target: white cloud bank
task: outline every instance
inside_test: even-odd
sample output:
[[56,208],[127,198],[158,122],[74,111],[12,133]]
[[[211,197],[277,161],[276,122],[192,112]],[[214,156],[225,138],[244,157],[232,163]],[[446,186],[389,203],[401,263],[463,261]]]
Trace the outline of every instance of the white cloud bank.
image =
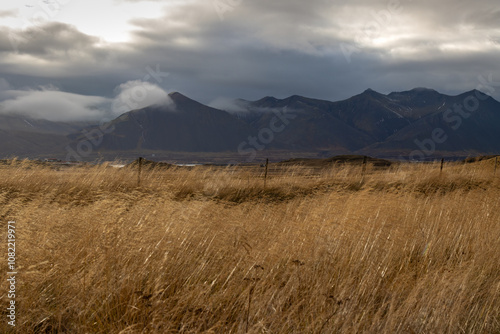
[[132,110],[144,108],[153,105],[167,105],[172,111],[176,107],[167,92],[158,86],[148,82],[138,81],[129,81],[120,85],[115,89],[116,98],[82,95],[60,91],[55,87],[51,86],[20,90],[12,89],[8,81],[0,77],[0,114],[15,114],[37,119],[45,119],[51,121],[69,122],[74,121],[98,121],[113,118]]
[[87,96],[58,91],[50,87],[49,89],[33,90],[6,90],[0,93],[6,99],[0,103],[0,112],[6,114],[20,114],[32,118],[66,122],[73,121],[88,121],[98,119],[105,113],[99,108],[104,104],[108,102],[107,98],[96,96]]

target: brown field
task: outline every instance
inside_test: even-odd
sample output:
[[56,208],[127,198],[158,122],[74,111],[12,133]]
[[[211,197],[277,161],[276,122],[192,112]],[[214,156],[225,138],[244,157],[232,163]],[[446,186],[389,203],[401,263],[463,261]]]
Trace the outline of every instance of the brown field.
[[[12,160],[0,167],[1,265],[1,333],[356,333],[500,333],[500,169],[495,177],[493,160],[467,164],[447,163],[441,175],[438,164],[407,164],[378,169],[369,165],[364,176],[359,165],[339,165],[323,168],[271,165],[265,189],[262,167],[143,168],[139,187],[136,168],[115,169],[106,165],[57,169],[28,162]],[[16,250],[17,266],[15,331],[7,323],[7,223],[16,220]]]

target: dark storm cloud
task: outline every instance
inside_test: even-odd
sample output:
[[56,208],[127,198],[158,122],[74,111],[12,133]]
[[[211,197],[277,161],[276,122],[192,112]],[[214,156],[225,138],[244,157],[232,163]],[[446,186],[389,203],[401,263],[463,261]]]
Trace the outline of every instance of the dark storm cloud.
[[[4,27],[0,36],[0,76],[18,88],[37,82],[56,85],[58,89],[77,94],[115,98],[116,88],[129,81],[147,81],[168,91],[178,91],[206,103],[221,97],[255,99],[268,95],[284,97],[294,94],[327,99],[342,99],[361,92],[368,87],[385,93],[424,85],[445,93],[457,93],[476,88],[483,78],[490,75],[500,82],[500,72],[496,64],[500,51],[500,10],[496,1],[485,0],[473,2],[463,0],[443,1],[375,0],[355,0],[343,2],[325,0],[309,1],[288,0],[266,1],[211,0],[207,1],[178,1],[176,6],[166,6],[163,17],[155,19],[136,19],[132,21],[135,28],[128,43],[108,44],[96,37],[85,35],[69,24],[53,23],[19,32]],[[156,68],[170,74],[158,81],[150,72]],[[18,49],[14,51],[8,35],[13,33],[18,39]],[[500,86],[492,96],[500,99]],[[133,3],[141,0],[126,0]]]
[[[190,78],[206,88],[202,93],[188,80],[182,88],[204,99],[217,95],[257,97],[267,93],[282,96],[296,93],[332,99],[347,97],[369,87],[388,92],[400,88],[428,85],[445,92],[454,93],[474,88],[478,82],[477,77],[497,71],[493,61],[498,53],[491,38],[472,28],[465,34],[457,34],[456,28],[475,20],[484,24],[484,17],[478,14],[481,6],[464,1],[456,1],[454,5],[428,2],[421,6],[407,1],[354,1],[339,5],[329,1],[304,2],[298,1],[248,1],[225,12],[222,20],[209,14],[210,7],[201,12],[198,4],[193,4],[167,14],[167,20],[136,20],[136,43],[153,52],[148,53],[151,62],[158,62],[183,78]],[[378,37],[386,37],[386,30],[410,30],[407,36],[401,36],[391,45],[378,47],[369,43],[361,46],[359,42],[369,42]],[[340,48],[342,44],[355,46],[357,52],[352,54],[352,63],[348,63]],[[460,43],[474,47],[483,43],[490,48],[483,51],[462,49]],[[380,32],[367,30],[371,19]],[[485,1],[484,8],[495,6],[493,2]],[[440,27],[441,33],[432,32],[436,27]],[[457,43],[456,50],[450,49],[453,43]],[[405,18],[411,19],[408,25]],[[457,12],[452,10],[456,4]],[[386,80],[396,78],[395,82]]]
[[17,38],[17,50],[19,53],[47,57],[62,52],[67,52],[71,50],[78,50],[78,52],[84,52],[96,44],[100,40],[98,38],[86,35],[80,32],[75,28],[69,25],[55,22],[51,22],[42,26],[33,26],[23,31],[7,31],[4,27],[0,45],[0,52],[11,52],[14,44]]
[[99,46],[99,39],[95,37],[86,35],[69,25],[55,22],[39,26],[33,26],[25,30],[15,30],[4,28],[0,28],[2,32],[0,36],[0,54],[3,58],[0,62],[0,70],[2,75],[19,75],[35,77],[47,77],[51,78],[70,77],[77,81],[91,73],[100,72],[106,68],[105,66],[113,63],[112,55],[116,51]]

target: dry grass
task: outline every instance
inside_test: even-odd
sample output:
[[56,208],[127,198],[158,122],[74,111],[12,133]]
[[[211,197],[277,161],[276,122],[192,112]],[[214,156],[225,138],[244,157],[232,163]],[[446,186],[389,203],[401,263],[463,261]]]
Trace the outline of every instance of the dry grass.
[[[17,221],[18,293],[17,333],[500,333],[500,183],[490,164],[447,165],[442,175],[437,164],[403,165],[381,170],[369,168],[364,177],[359,166],[340,166],[325,170],[275,166],[270,171],[267,186],[263,188],[263,168],[179,168],[143,170],[141,186],[137,188],[137,171],[132,169],[115,169],[105,165],[58,170],[14,160],[0,169],[0,217],[6,233],[6,220]],[[9,332],[3,307],[0,332]],[[2,304],[7,305],[6,288],[3,284]],[[5,259],[0,266],[1,273],[8,272]],[[2,243],[0,251],[6,255],[6,244]]]

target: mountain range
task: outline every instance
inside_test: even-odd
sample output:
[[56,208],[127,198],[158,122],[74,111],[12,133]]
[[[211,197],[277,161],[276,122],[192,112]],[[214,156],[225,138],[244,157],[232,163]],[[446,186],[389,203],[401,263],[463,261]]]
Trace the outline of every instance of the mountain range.
[[97,156],[116,157],[157,154],[162,157],[183,153],[208,156],[225,155],[239,161],[250,161],[263,156],[289,157],[311,156],[324,157],[340,154],[364,154],[379,157],[424,160],[440,157],[459,157],[500,153],[500,102],[476,90],[471,91],[455,96],[449,96],[428,88],[416,88],[409,91],[395,92],[385,95],[370,89],[348,99],[336,102],[309,98],[295,95],[284,99],[265,97],[256,101],[236,100],[219,109],[199,103],[177,92],[169,94],[172,104],[152,106],[128,112],[105,124],[73,123],[60,123],[23,118],[19,116],[0,115],[0,155],[24,155],[32,157],[40,157],[47,154],[79,160],[93,159]]

